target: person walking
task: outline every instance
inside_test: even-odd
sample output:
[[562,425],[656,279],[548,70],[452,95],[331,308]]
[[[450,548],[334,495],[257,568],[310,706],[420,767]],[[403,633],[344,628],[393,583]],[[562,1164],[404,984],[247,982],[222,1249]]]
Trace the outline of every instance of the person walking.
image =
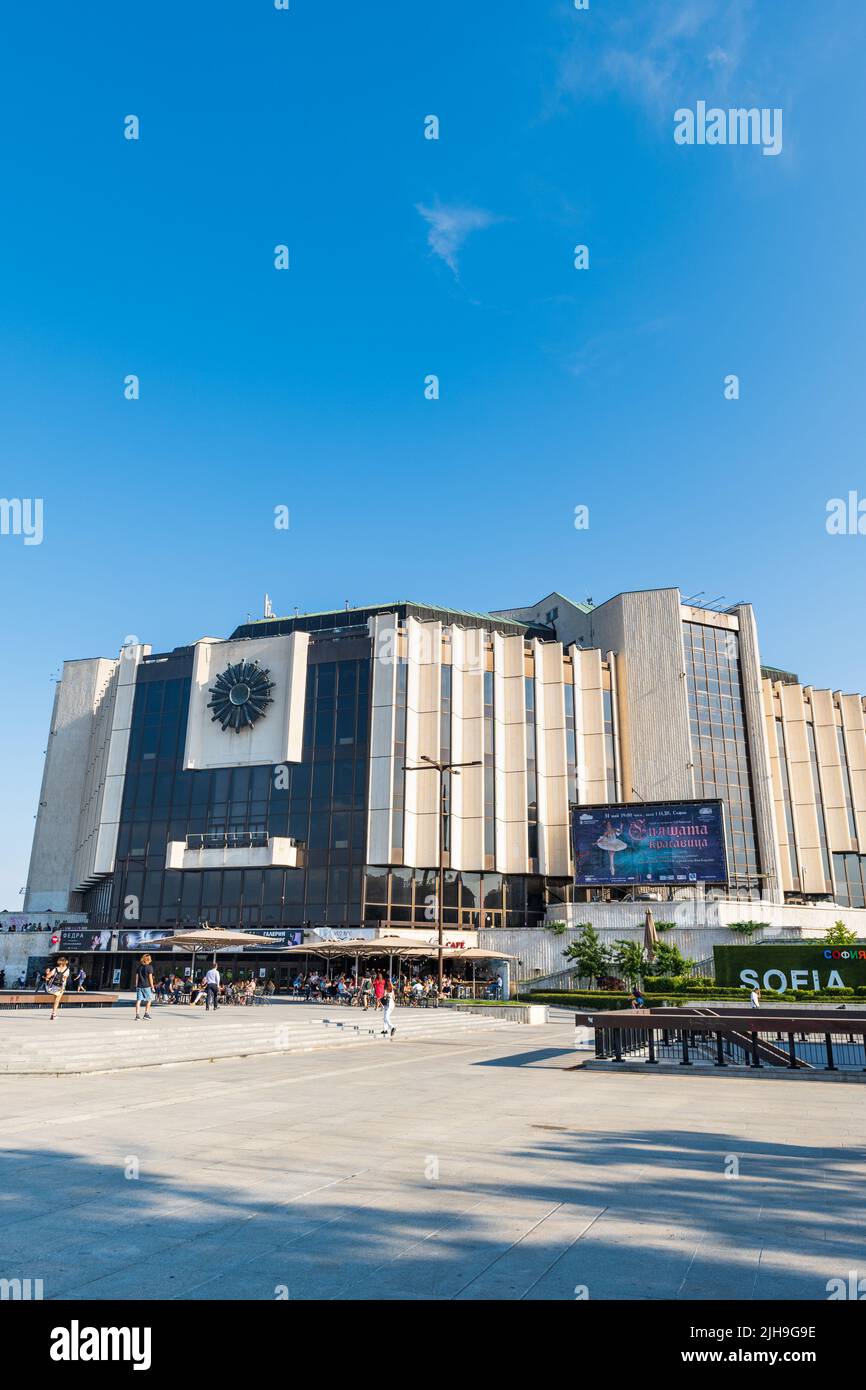
[[75,977],[76,989],[76,993],[81,993],[85,991],[87,976],[82,966],[79,966],[79,969]]
[[52,1010],[49,1021],[55,1021],[70,974],[67,958],[62,956],[57,958],[55,964],[46,970],[44,978],[46,991],[53,996]]
[[383,1007],[383,1036],[387,1036],[393,1039],[396,1032],[396,1026],[391,1022],[395,999],[395,989],[392,981],[389,977],[383,981],[382,1003]]
[[212,1002],[214,1012],[218,1010],[220,989],[220,971],[213,963],[204,976],[206,1011],[210,1011]]
[[755,985],[750,994],[750,1004],[751,1008],[756,1009],[760,1008],[761,1004],[761,991],[759,986]]
[[140,1005],[145,1004],[143,1018],[146,1022],[151,1020],[150,1010],[154,994],[154,978],[151,955],[145,953],[136,967],[135,976],[136,999],[134,1021],[138,1021],[142,1016],[140,1012]]
[[361,984],[361,998],[364,1011],[368,1011],[371,998],[373,994],[373,982],[369,972],[365,972]]

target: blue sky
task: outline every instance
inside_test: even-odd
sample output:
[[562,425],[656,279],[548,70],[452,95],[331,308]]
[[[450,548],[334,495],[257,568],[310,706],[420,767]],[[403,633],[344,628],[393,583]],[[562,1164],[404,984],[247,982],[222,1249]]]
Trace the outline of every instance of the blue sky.
[[[264,1],[71,7],[53,0],[4,19],[0,229],[0,495],[44,500],[43,544],[0,535],[0,642],[5,668],[0,726],[0,909],[20,906],[56,674],[64,658],[114,654],[130,634],[160,649],[229,631],[270,596],[278,613],[403,596],[480,610],[529,602],[556,588],[577,599],[666,584],[756,604],[764,659],[833,689],[866,690],[862,627],[866,537],[826,534],[827,499],[866,489],[863,440],[864,9],[853,0],[624,2],[441,0],[434,6],[293,0],[287,13]],[[783,108],[784,150],[675,145],[673,112],[696,103]],[[590,270],[573,269],[575,244],[590,246]],[[274,270],[274,246],[289,245],[291,270]],[[740,375],[740,400],[723,399],[726,374]],[[141,399],[124,400],[126,374],[140,376]],[[426,115],[440,117],[440,140],[423,139]],[[127,114],[141,120],[138,142],[122,138]],[[440,400],[424,399],[427,374],[440,376]],[[290,530],[274,530],[275,506],[290,508]],[[575,506],[590,507],[589,530],[574,529]]]

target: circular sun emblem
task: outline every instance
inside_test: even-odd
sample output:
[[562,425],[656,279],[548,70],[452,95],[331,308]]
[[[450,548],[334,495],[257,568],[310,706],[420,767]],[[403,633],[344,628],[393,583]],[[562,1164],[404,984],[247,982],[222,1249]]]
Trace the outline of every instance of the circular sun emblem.
[[252,727],[258,719],[264,716],[268,704],[272,703],[270,692],[275,685],[268,680],[269,670],[260,668],[257,661],[232,664],[222,673],[216,677],[215,685],[208,690],[212,697],[207,706],[213,710],[212,722],[220,722],[223,730],[232,729],[236,732]]

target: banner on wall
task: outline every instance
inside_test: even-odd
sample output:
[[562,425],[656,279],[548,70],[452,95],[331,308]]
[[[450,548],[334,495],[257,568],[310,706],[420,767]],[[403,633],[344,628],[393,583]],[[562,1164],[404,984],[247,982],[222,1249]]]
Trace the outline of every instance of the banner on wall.
[[269,945],[251,944],[243,946],[244,952],[262,952],[301,944],[303,939],[303,930],[297,929],[257,927],[254,931],[256,935],[269,938]]
[[[118,950],[125,951],[144,951],[148,946],[173,935],[173,931],[170,927],[161,929],[127,930],[118,932]],[[165,949],[169,948],[168,943]]]
[[109,930],[98,930],[87,928],[63,928],[60,934],[60,950],[64,952],[84,953],[97,952],[106,952],[111,950],[113,933]]
[[571,816],[576,885],[582,886],[651,884],[655,885],[726,884],[728,877],[723,805],[719,799],[678,801],[625,803],[575,807]]

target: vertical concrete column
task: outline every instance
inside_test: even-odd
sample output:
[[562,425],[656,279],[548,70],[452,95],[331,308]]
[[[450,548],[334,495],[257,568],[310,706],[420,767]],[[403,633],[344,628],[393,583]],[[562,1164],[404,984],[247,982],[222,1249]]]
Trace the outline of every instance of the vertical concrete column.
[[391,821],[393,805],[394,735],[396,699],[396,668],[399,655],[397,614],[380,614],[369,620],[369,627],[372,644],[372,664],[367,833],[367,863],[381,865],[389,864],[391,857]]
[[495,822],[496,866],[498,872],[528,874],[527,789],[523,637],[494,633],[494,690],[496,818]]
[[850,771],[855,820],[857,831],[859,853],[866,853],[866,727],[862,697],[854,694],[839,694]]
[[[415,767],[422,763],[422,754],[437,760],[440,756],[441,660],[442,622],[421,622],[411,617],[407,624],[407,699],[406,764]],[[434,769],[429,772],[407,772],[405,787],[405,832],[404,863],[408,865],[434,867],[438,866],[439,816],[438,794],[439,778]]]
[[563,681],[563,649],[561,643],[543,643],[533,640],[536,729],[536,769],[538,800],[539,870],[542,875],[563,877],[569,874],[569,833],[567,759]]
[[601,655],[598,649],[581,650],[573,647],[572,652],[574,673],[577,767],[579,800],[582,805],[607,801]]
[[751,769],[756,821],[756,835],[762,872],[766,875],[761,881],[762,896],[772,901],[782,901],[782,870],[778,844],[769,748],[763,710],[761,666],[756,627],[752,606],[744,603],[735,609],[739,627],[739,653],[748,749]]
[[839,746],[833,700],[830,690],[812,690],[812,705],[815,735],[821,785],[823,795],[829,852],[845,852],[850,850],[850,838],[845,801],[844,775]]
[[[790,842],[787,824],[783,778],[783,771],[779,754],[776,721],[777,714],[776,695],[772,681],[766,678],[762,682],[762,705],[769,758],[774,808],[774,821],[776,829],[782,877],[780,885],[783,900],[784,892],[794,890],[795,865],[798,861],[798,845]],[[781,717],[781,702],[777,710]],[[787,761],[783,770],[787,773]]]
[[780,687],[781,706],[788,764],[792,809],[799,849],[801,870],[801,886],[805,892],[824,891],[824,871],[820,845],[817,804],[815,800],[809,749],[807,739],[804,694],[801,685],[785,684]]
[[482,871],[484,863],[484,784],[483,675],[485,658],[484,631],[480,629],[465,629],[455,626],[451,630],[452,672],[452,759],[456,762],[470,762],[478,760],[481,766],[462,769],[451,781],[451,867],[459,869]]

